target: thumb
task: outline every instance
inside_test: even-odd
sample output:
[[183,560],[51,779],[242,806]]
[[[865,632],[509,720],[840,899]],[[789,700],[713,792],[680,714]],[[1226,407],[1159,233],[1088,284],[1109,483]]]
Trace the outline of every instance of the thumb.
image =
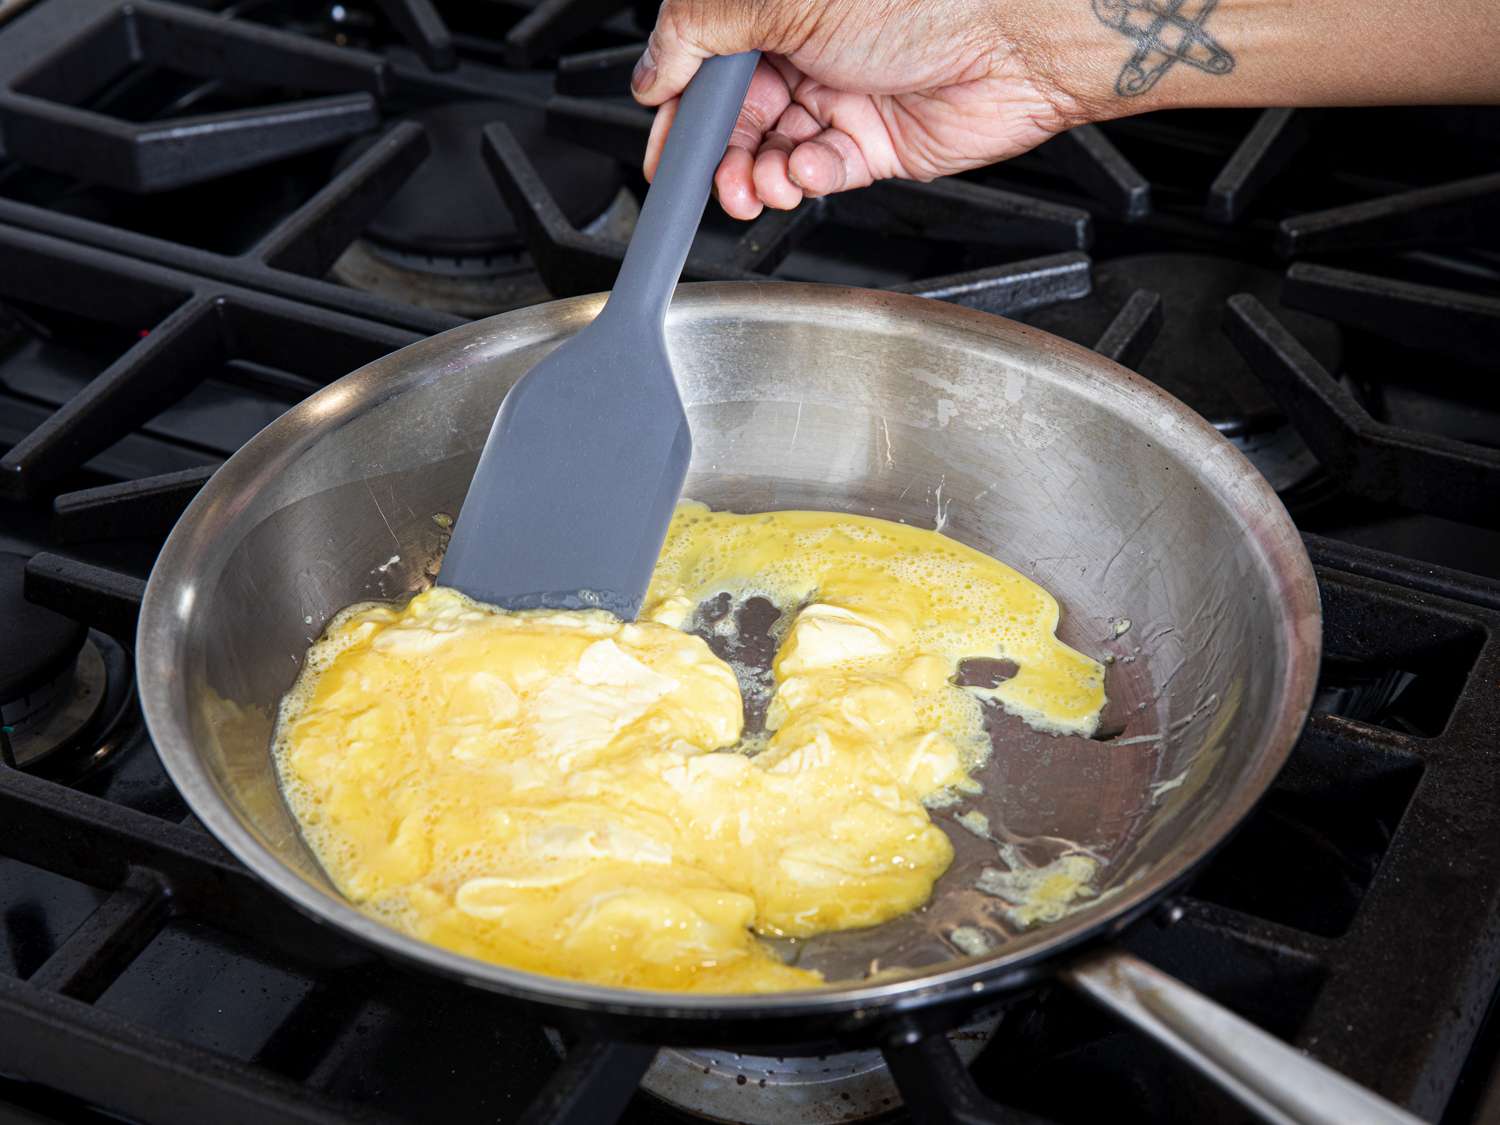
[[681,93],[706,58],[737,53],[757,48],[752,6],[736,0],[664,0],[647,46],[632,75],[631,86],[636,100],[647,106],[657,106]]

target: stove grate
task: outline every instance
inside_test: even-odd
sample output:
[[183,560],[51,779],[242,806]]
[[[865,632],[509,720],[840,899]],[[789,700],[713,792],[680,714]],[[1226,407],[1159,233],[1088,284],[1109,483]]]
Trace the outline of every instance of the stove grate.
[[1382,252],[1438,246],[1494,245],[1500,237],[1500,172],[1378,197],[1343,206],[1294,216],[1279,222],[1276,248],[1285,257],[1373,250]]
[[54,500],[52,530],[57,542],[65,544],[132,537],[165,538],[192,499],[218,466],[210,465],[137,480],[130,480],[62,494]]
[[[141,0],[115,9],[0,90],[0,119],[9,155],[32,164],[131,191],[154,191],[194,184],[358,135],[379,123],[377,99],[386,92],[385,62],[378,57],[244,22],[225,21],[189,8]],[[284,86],[299,90],[348,91],[327,96],[188,116],[171,115],[140,123],[90,107],[104,85],[118,85],[133,70],[163,70],[213,82]]]
[[[261,293],[213,283],[30,232],[0,227],[0,248],[8,267],[0,273],[0,295],[28,306],[99,318],[137,333],[140,339],[0,457],[0,494],[16,497],[36,496],[151,420],[195,387],[214,377],[224,378],[290,406],[315,388],[421,337],[417,333],[293,303]],[[240,440],[246,440],[270,418],[260,413],[246,419]],[[290,237],[287,246],[304,245],[300,237]]]
[[[533,67],[556,58],[558,51],[571,43],[584,33],[595,28],[631,6],[630,0],[541,0],[506,33],[504,40],[504,62],[513,67]],[[655,13],[651,3],[639,3],[637,24],[649,28],[655,22]],[[644,47],[643,43],[633,47],[637,56]]]
[[386,299],[325,280],[326,264],[337,258],[427,154],[427,139],[418,125],[398,124],[321,189],[271,228],[256,245],[241,254],[222,254],[0,197],[0,224],[29,230],[133,259],[195,274],[244,289],[261,290],[354,315],[378,319],[428,335],[463,323],[460,317]]
[[1289,165],[1311,138],[1309,110],[1273,108],[1264,110],[1209,187],[1204,211],[1211,220],[1228,224],[1237,223],[1267,185]]
[[[1336,473],[1341,485],[1350,493],[1412,509],[1488,525],[1500,524],[1500,451],[1377,421],[1253,295],[1241,294],[1231,298],[1225,312],[1225,330],[1322,463]],[[1336,271],[1313,267],[1293,267],[1295,274],[1288,282],[1288,303],[1301,286],[1329,279]]]
[[1297,263],[1288,268],[1282,296],[1288,306],[1311,312],[1388,340],[1485,368],[1500,351],[1500,298],[1319,265]]
[[[692,280],[750,280],[762,277],[823,222],[836,221],[866,229],[920,230],[924,235],[1003,243],[1015,224],[1033,231],[1031,241],[1049,248],[1087,245],[1088,213],[972,184],[953,183],[877,185],[858,196],[831,199],[790,212],[767,212],[741,234],[725,261],[690,255],[683,275]],[[484,129],[484,156],[502,196],[519,223],[533,262],[552,294],[562,296],[595,292],[611,287],[626,246],[615,238],[578,231],[568,220],[506,126],[496,123]],[[1089,258],[1074,251],[887,287],[895,291],[935,297],[993,312],[1015,312],[1086,295],[1090,289]],[[615,133],[608,123],[615,117],[628,116],[642,144],[650,119],[636,111],[609,107],[604,133]],[[549,110],[549,130],[558,112],[556,102]],[[589,102],[591,129],[600,125]],[[562,132],[570,140],[580,140],[577,133]]]
[[431,70],[438,72],[448,72],[457,68],[458,52],[451,32],[431,0],[379,0],[380,7],[400,35],[409,43]]

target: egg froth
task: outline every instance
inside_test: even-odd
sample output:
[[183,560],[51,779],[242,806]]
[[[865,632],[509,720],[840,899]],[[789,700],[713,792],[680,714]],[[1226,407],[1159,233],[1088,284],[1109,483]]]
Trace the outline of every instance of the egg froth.
[[[937,533],[870,518],[822,512],[725,513],[685,502],[676,513],[639,620],[625,624],[600,611],[505,613],[438,586],[399,606],[364,604],[338,614],[309,652],[301,675],[282,705],[273,748],[286,799],[323,867],[348,899],[406,933],[458,952],[531,971],[616,986],[715,992],[774,991],[822,984],[819,974],[785,963],[761,937],[800,937],[880,923],[923,904],[954,855],[950,841],[928,816],[929,806],[975,786],[970,774],[990,750],[981,711],[987,698],[1042,730],[1091,734],[1104,702],[1103,667],[1057,640],[1058,603],[1044,589],[1003,564]],[[726,663],[689,627],[721,635],[736,628],[734,608],[760,596],[781,609],[770,676]],[[1006,659],[1016,672],[990,689],[955,686],[962,660]],[[744,740],[745,692],[766,691],[763,734]],[[714,631],[700,607],[728,600]]]

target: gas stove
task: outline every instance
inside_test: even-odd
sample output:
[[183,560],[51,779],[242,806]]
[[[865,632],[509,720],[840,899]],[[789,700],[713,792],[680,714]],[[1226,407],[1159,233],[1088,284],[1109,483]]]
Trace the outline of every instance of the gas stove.
[[[604,1122],[1099,1121],[1239,1120],[1238,1111],[1162,1049],[1059,990],[1037,989],[946,1031],[957,1051],[915,1049],[895,1077],[865,1044],[788,1045],[783,1054],[562,1039],[537,1013],[385,963],[296,914],[234,862],[197,824],[160,769],[134,700],[130,648],[145,575],[171,523],[214,469],[252,434],[311,391],[385,353],[470,318],[610,286],[644,190],[637,168],[650,118],[623,94],[652,6],[591,1],[187,4],[148,0],[35,0],[0,6],[0,1052],[0,1115],[50,1121],[420,1121]],[[1158,114],[1074,131],[1009,164],[936,184],[889,183],[741,224],[710,214],[685,271],[689,280],[781,278],[888,288],[1012,316],[1090,346],[1139,371],[1201,412],[1272,481],[1305,534],[1325,603],[1325,657],[1314,716],[1271,794],[1186,893],[1124,935],[1123,945],[1315,1057],[1430,1120],[1500,1122],[1500,757],[1500,403],[1493,380],[1500,325],[1500,111],[1454,108]]]

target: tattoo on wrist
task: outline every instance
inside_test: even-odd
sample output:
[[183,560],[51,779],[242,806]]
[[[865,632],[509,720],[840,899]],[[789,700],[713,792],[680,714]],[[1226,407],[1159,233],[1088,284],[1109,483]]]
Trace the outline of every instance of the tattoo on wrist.
[[1120,71],[1116,81],[1115,92],[1124,97],[1140,95],[1153,87],[1161,77],[1177,63],[1181,62],[1213,75],[1227,75],[1235,65],[1234,57],[1204,30],[1204,24],[1216,5],[1217,0],[1091,0],[1094,13],[1101,22],[1123,34],[1133,45],[1133,52]]

